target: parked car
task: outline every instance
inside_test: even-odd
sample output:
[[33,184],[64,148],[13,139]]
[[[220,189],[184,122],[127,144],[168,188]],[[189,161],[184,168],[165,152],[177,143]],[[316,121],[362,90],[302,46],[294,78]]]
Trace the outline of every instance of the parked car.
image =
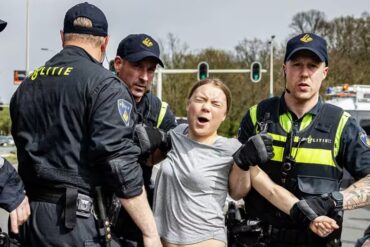
[[14,141],[15,140],[11,137],[13,136],[0,136],[0,146],[11,146],[15,144]]

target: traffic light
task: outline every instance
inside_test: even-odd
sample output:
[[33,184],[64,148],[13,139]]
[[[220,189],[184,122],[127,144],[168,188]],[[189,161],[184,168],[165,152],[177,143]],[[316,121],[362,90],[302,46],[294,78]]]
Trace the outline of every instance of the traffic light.
[[209,67],[208,63],[203,61],[198,64],[198,80],[203,80],[208,78],[209,76]]
[[262,68],[262,67],[260,62],[253,62],[251,65],[250,74],[250,78],[252,82],[256,83],[260,81],[262,76],[262,70],[261,72]]

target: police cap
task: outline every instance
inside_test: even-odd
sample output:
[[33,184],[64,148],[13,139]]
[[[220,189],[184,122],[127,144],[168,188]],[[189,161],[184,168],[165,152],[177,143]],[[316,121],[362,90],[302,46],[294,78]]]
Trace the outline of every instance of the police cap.
[[[65,16],[64,22],[64,26],[63,33],[73,33],[88,34],[96,36],[102,36],[104,37],[108,35],[108,25],[107,20],[103,12],[97,7],[86,2],[85,3],[81,3],[74,6],[68,10]],[[89,19],[92,23],[92,27],[90,28],[78,26],[73,25],[74,20],[79,17],[84,17]]]
[[156,59],[159,64],[163,67],[165,66],[160,58],[160,51],[158,43],[150,36],[146,34],[131,34],[122,40],[119,45],[117,51],[117,55],[131,62],[136,62],[140,61],[145,58],[150,57]]
[[288,41],[285,54],[284,63],[285,63],[292,58],[292,57],[296,52],[304,50],[308,50],[318,56],[321,61],[326,63],[327,66],[328,64],[327,44],[326,42],[323,38],[315,34],[311,33],[303,33],[294,37]]

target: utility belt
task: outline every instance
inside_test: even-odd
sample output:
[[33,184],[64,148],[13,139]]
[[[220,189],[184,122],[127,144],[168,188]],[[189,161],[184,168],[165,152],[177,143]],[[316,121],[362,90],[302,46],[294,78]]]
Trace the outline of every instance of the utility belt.
[[111,229],[112,224],[110,218],[106,213],[106,206],[107,202],[105,201],[101,187],[97,185],[94,198],[85,194],[79,193],[77,188],[37,188],[33,187],[31,191],[27,191],[27,195],[31,201],[36,201],[52,203],[62,205],[64,208],[64,226],[69,229],[73,229],[76,224],[76,216],[84,218],[94,217],[98,224],[98,230],[103,246],[119,246],[113,238],[112,236]]
[[78,188],[33,188],[32,190],[27,192],[27,196],[29,197],[30,201],[36,201],[52,203],[62,205],[64,205],[65,227],[69,229],[73,229],[76,223],[76,216],[85,218],[89,218],[93,214],[94,210],[94,202],[93,198],[88,195],[83,194],[78,192]]

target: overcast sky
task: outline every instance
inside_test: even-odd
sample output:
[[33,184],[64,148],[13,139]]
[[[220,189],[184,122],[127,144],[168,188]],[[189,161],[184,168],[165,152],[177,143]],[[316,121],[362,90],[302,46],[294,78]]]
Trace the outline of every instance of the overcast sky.
[[[370,11],[370,0],[364,0],[270,0],[260,0],[256,1],[246,0],[140,0],[91,0],[90,2],[101,8],[106,15],[109,23],[109,33],[111,37],[107,55],[110,60],[114,57],[117,45],[122,38],[131,33],[147,33],[157,39],[166,40],[167,34],[171,32],[183,42],[188,44],[190,51],[197,51],[210,47],[228,50],[233,50],[237,43],[245,38],[251,39],[256,38],[263,40],[269,39],[272,35],[276,35],[276,41],[280,43],[286,40],[293,30],[289,26],[293,16],[298,12],[316,9],[324,12],[328,20],[341,16],[349,16],[360,17],[363,12]],[[0,35],[0,99],[7,103],[17,87],[13,85],[13,70],[25,70],[26,64],[26,0],[0,0],[0,19],[8,21],[8,26]],[[31,71],[40,66],[57,51],[61,49],[61,45],[59,32],[63,27],[63,21],[65,13],[69,8],[82,1],[70,0],[29,0],[29,66]],[[40,49],[45,47],[50,51],[44,51]]]

